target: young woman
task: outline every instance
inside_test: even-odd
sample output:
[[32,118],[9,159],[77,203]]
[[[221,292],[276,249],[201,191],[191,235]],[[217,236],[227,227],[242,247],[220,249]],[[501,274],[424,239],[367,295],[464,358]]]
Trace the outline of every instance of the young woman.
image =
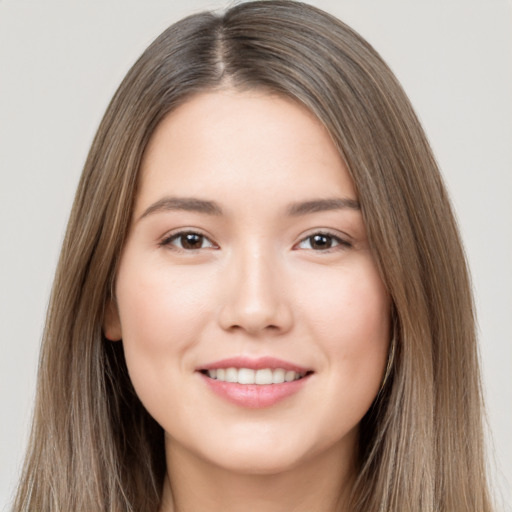
[[108,108],[92,146],[76,196],[54,284],[44,338],[34,426],[14,510],[197,511],[491,511],[485,472],[481,417],[482,406],[472,302],[465,261],[449,202],[425,136],[400,85],[372,47],[344,24],[316,8],[296,2],[273,0],[240,4],[219,15],[208,13],[191,16],[170,27],[150,46],[129,72]]

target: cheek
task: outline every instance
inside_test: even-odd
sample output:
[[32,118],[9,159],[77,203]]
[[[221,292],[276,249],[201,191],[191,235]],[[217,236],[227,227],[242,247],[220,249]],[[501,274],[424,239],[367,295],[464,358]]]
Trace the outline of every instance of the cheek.
[[160,350],[172,349],[178,351],[190,342],[197,330],[199,321],[205,317],[206,308],[210,301],[209,279],[198,270],[162,264],[158,262],[153,264],[135,256],[122,262],[117,280],[116,294],[119,308],[123,339],[127,342],[143,346],[149,349]]
[[157,402],[160,391],[166,389],[176,389],[176,380],[181,370],[190,366],[188,354],[199,341],[202,328],[207,316],[206,310],[211,294],[205,282],[197,272],[192,276],[190,271],[158,265],[153,266],[139,261],[135,258],[126,258],[122,263],[118,274],[116,292],[122,331],[122,338],[128,370],[133,384],[139,396],[151,413],[152,402]]
[[[327,273],[319,280],[318,275],[314,283],[310,283],[309,289],[313,291],[302,300],[301,307],[309,319],[309,326],[323,353],[327,364],[332,370],[331,375],[338,381],[338,385],[349,385],[362,397],[366,394],[372,395],[378,391],[385,369],[390,338],[390,298],[371,259],[360,258],[357,265]],[[375,396],[369,396],[364,402],[372,401]]]

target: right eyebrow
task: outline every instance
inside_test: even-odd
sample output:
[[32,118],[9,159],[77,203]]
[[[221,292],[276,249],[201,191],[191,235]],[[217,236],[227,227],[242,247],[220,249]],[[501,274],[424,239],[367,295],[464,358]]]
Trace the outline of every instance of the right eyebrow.
[[177,210],[188,211],[212,215],[222,215],[222,210],[218,204],[213,201],[204,200],[191,197],[186,198],[176,197],[164,197],[149,206],[140,216],[137,221],[138,221],[156,212],[173,211]]

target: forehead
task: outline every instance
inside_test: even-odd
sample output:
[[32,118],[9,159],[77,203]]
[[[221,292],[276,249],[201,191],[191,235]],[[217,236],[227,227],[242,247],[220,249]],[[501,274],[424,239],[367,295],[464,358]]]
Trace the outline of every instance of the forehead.
[[205,196],[222,201],[223,195],[232,196],[236,194],[249,201],[256,194],[275,200],[284,196],[291,201],[303,200],[305,195],[323,196],[341,195],[356,199],[356,193],[350,176],[328,132],[317,118],[304,107],[288,98],[257,91],[243,92],[224,90],[197,94],[167,115],[155,131],[146,149],[141,168],[141,181],[138,204],[156,200],[163,193],[176,195]]

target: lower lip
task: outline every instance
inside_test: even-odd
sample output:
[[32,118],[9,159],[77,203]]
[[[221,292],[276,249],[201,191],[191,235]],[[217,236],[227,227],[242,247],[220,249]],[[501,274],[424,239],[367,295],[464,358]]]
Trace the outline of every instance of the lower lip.
[[294,381],[277,384],[261,385],[232,383],[213,379],[201,373],[201,375],[205,382],[213,392],[230,402],[242,407],[254,409],[270,407],[298,392],[304,386],[310,375]]

